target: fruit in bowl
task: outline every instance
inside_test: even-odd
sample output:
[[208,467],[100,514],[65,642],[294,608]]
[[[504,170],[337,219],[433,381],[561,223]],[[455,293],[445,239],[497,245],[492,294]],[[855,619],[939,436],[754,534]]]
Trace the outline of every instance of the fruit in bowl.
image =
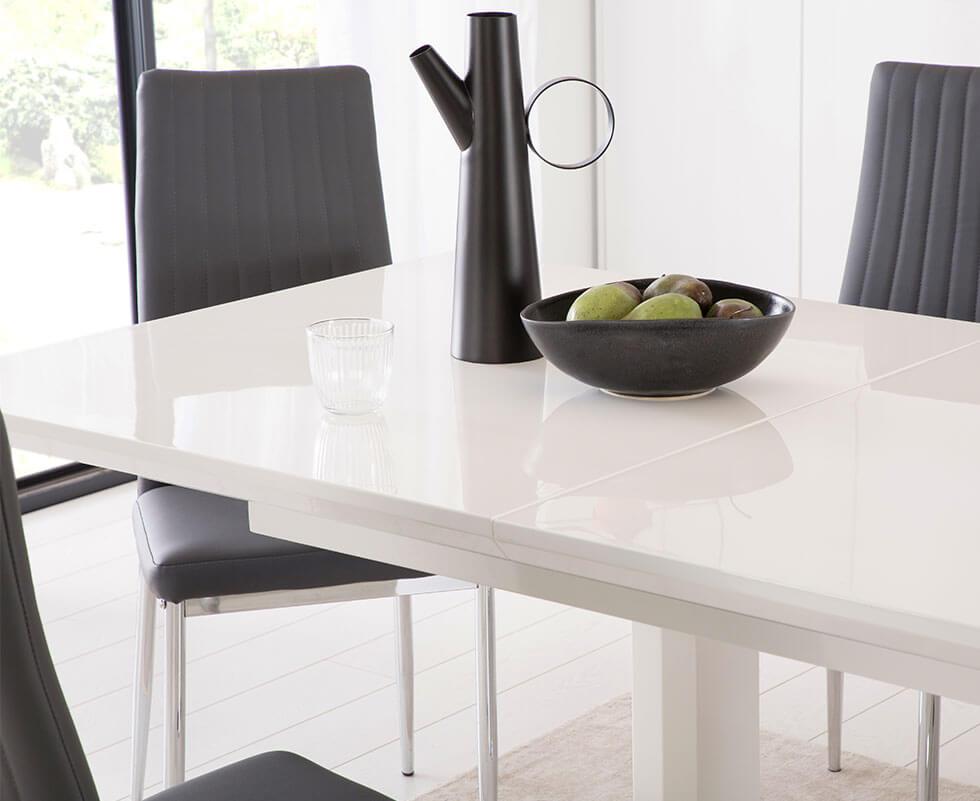
[[666,274],[652,281],[643,292],[643,299],[647,300],[653,297],[670,293],[677,293],[688,297],[697,302],[703,313],[712,306],[713,296],[709,287],[701,280],[692,276],[680,274]]
[[698,303],[686,295],[677,293],[667,293],[653,296],[639,304],[622,319],[629,320],[658,320],[681,319],[701,319],[701,308]]
[[705,316],[709,318],[722,319],[746,319],[762,317],[763,313],[754,303],[738,298],[722,299],[712,305]]
[[601,320],[662,320],[711,318],[716,319],[746,319],[765,316],[758,306],[743,298],[723,298],[715,302],[711,288],[702,279],[682,274],[667,274],[648,282],[642,293],[633,283],[622,281],[594,286],[582,292],[575,299],[566,315],[566,321]]
[[[757,367],[775,348],[790,325],[796,306],[782,295],[750,286],[690,276],[667,275],[648,279],[637,279],[562,293],[530,304],[521,313],[522,322],[535,345],[554,366],[582,382],[614,394],[650,398],[694,397],[739,378]],[[617,303],[591,304],[597,296]],[[706,311],[709,295],[699,288],[702,283],[711,295]]]
[[608,320],[621,319],[633,310],[641,301],[641,294],[638,288],[627,282],[615,282],[591,287],[578,296],[568,311],[566,320]]

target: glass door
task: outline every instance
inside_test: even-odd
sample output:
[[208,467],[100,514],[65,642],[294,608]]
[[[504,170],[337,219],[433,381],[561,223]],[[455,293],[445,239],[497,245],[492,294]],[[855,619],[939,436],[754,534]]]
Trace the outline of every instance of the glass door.
[[[19,351],[131,322],[131,302],[119,120],[112,5],[110,0],[0,0],[0,167],[0,213],[3,235],[0,245],[0,352]],[[46,456],[14,451],[14,467],[19,478],[62,464]]]

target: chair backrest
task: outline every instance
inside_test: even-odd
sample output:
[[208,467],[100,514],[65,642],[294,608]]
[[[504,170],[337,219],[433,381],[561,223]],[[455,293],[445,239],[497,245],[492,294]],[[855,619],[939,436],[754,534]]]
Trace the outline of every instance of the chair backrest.
[[141,75],[138,96],[136,221],[138,306],[143,321],[389,264],[390,252],[379,167],[370,80],[363,68],[347,67],[220,72],[153,70]]
[[0,413],[0,586],[0,798],[4,801],[98,801],[97,792],[50,657],[37,607],[21,520],[6,428]]
[[844,303],[980,322],[980,73],[980,68],[888,62],[877,65],[873,74],[858,199],[840,300]]

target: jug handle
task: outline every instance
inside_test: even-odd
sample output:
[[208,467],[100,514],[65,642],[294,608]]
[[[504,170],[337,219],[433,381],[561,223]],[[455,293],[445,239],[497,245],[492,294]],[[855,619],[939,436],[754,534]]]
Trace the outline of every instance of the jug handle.
[[[528,144],[531,150],[544,162],[559,169],[572,170],[583,168],[597,161],[606,151],[611,143],[615,128],[615,113],[610,100],[604,91],[596,84],[586,79],[572,76],[563,76],[549,80],[536,89],[529,99],[525,111],[525,122]],[[548,89],[565,82],[576,82],[586,84],[594,89],[602,98],[606,111],[608,132],[605,140],[592,155],[583,160],[572,163],[562,163],[549,160],[536,147],[530,132],[530,115],[535,104],[538,100]]]

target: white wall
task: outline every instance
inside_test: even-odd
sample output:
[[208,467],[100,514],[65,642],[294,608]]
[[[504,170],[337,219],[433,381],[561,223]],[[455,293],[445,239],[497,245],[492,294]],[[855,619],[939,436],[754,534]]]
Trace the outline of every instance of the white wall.
[[[573,172],[555,170],[530,157],[541,261],[608,266],[642,277],[676,270],[741,281],[808,297],[836,300],[845,260],[860,165],[869,81],[874,63],[888,59],[980,64],[980,0],[513,0],[507,5],[518,14],[526,95],[548,78],[569,74],[597,80],[610,95],[617,112],[617,136],[599,166]],[[466,12],[486,5],[472,0],[319,0],[321,63],[359,63],[372,72],[383,176],[394,258],[400,260],[454,248],[458,152],[406,58],[419,43],[431,42],[459,72],[465,67]],[[589,103],[543,103],[536,133],[544,147],[585,154],[595,142],[594,109]]]
[[[531,160],[540,263],[556,263],[590,267],[596,266],[596,166],[571,171],[561,170],[542,164],[532,152]],[[595,80],[595,18],[593,0],[536,0],[537,19],[533,71],[524,84],[526,101],[536,87],[557,76],[574,76]],[[554,160],[581,160],[595,150],[596,129],[592,90],[565,92],[562,84],[541,97],[531,118],[532,134],[543,155]],[[527,65],[529,55],[525,50],[523,57]]]
[[617,135],[602,166],[605,198],[605,266],[639,276],[686,272],[795,292],[798,283],[799,77],[799,3],[780,0],[657,0],[653,2],[605,0],[598,5],[601,59],[598,73],[617,110]]
[[742,281],[809,297],[836,300],[847,250],[859,174],[870,77],[874,64],[885,59],[980,65],[980,3],[975,0],[598,0],[598,74],[618,107],[617,139],[603,169],[606,265],[642,276],[677,270]]

